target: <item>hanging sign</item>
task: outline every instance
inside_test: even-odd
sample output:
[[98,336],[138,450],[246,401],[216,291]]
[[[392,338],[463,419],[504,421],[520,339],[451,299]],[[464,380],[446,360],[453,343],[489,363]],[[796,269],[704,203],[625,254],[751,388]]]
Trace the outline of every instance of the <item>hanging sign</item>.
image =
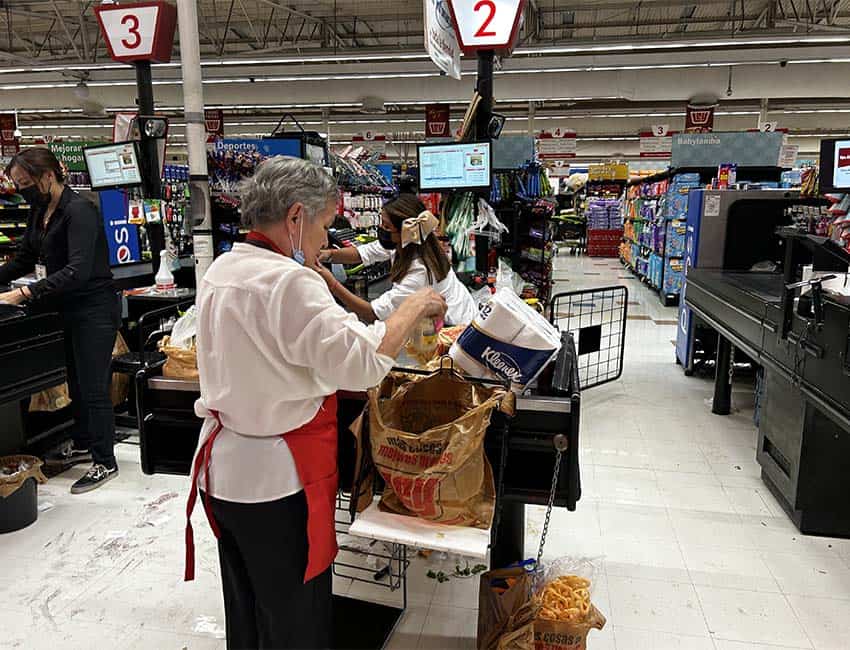
[[526,0],[448,0],[452,18],[460,47],[464,54],[472,54],[480,50],[494,50],[499,56],[509,56],[518,40]]
[[451,138],[450,121],[450,106],[447,104],[430,104],[425,107],[426,124],[425,133],[425,138]]
[[781,168],[792,169],[795,167],[799,151],[799,145],[782,144],[780,151],[777,166]]
[[204,119],[207,136],[207,142],[213,142],[224,137],[224,115],[222,109],[204,109]]
[[739,167],[776,167],[783,141],[783,133],[764,133],[753,131],[751,132],[718,132],[710,133],[678,134],[673,137],[671,163],[672,167],[716,167],[731,160],[736,162]]
[[364,131],[352,137],[352,144],[356,147],[360,147],[373,154],[379,153],[383,159],[387,146],[387,140],[386,135],[376,133],[372,131]]
[[451,17],[451,13],[446,0],[424,0],[424,39],[426,50],[432,60],[443,72],[457,80],[461,80],[460,50]]
[[11,157],[18,153],[20,148],[19,139],[14,135],[17,128],[17,117],[16,113],[0,113],[0,156],[5,157]]
[[714,121],[714,115],[716,104],[706,105],[699,105],[687,104],[686,114],[685,133],[704,133],[713,131]]
[[554,160],[548,170],[549,176],[555,178],[565,178],[570,176],[570,166],[563,160]]
[[558,127],[551,130],[544,130],[539,133],[537,137],[537,152],[539,160],[556,160],[576,157],[576,132]]
[[131,63],[135,61],[152,61],[160,63],[170,62],[172,53],[177,14],[176,6],[160,1],[115,5],[100,5],[95,7],[95,12],[111,58],[117,62]]
[[639,154],[641,158],[669,158],[672,150],[672,137],[675,133],[668,130],[668,125],[654,125],[650,131],[642,131],[639,133],[640,141],[640,150]]
[[760,122],[758,126],[758,130],[762,132],[774,132],[778,130],[778,121],[767,121],[763,122]]
[[87,168],[83,151],[86,148],[100,143],[86,141],[58,142],[46,142],[48,148],[54,155],[66,168],[70,172],[86,172]]

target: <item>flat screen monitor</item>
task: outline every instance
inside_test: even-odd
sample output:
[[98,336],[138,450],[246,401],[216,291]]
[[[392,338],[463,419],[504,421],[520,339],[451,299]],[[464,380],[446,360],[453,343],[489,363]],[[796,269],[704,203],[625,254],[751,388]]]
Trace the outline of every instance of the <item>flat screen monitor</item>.
[[85,160],[93,190],[101,190],[137,186],[142,184],[142,179],[136,142],[122,142],[92,147],[84,149]]
[[847,193],[850,189],[850,139],[827,139],[821,141],[820,158],[820,187],[821,193]]
[[418,148],[419,192],[430,192],[460,190],[487,190],[491,184],[491,143],[436,143],[434,144],[420,144]]

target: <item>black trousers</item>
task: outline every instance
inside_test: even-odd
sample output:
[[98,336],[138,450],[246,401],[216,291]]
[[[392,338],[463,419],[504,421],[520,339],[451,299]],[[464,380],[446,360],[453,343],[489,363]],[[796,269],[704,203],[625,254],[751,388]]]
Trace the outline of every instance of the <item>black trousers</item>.
[[91,449],[94,463],[100,463],[110,467],[115,466],[114,447],[115,428],[114,411],[110,395],[111,365],[112,351],[120,321],[120,305],[116,293],[108,291],[81,299],[75,303],[67,305],[63,311],[65,345],[69,392],[72,401],[71,408],[75,423],[72,432],[76,447]]
[[209,499],[220,530],[218,545],[225,605],[227,650],[282,649],[312,650],[330,648],[332,633],[332,587],[331,568],[304,585],[303,578],[307,563],[307,506],[304,492],[280,500],[253,504],[235,503],[201,495],[203,499]]

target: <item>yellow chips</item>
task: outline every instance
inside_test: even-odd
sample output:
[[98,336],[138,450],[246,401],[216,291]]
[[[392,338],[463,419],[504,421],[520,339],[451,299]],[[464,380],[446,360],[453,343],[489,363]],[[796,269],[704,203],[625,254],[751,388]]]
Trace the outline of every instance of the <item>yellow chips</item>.
[[578,576],[571,575],[558,577],[547,585],[539,597],[541,608],[538,614],[539,618],[554,621],[580,622],[586,618],[590,610],[591,603],[589,591],[590,581]]

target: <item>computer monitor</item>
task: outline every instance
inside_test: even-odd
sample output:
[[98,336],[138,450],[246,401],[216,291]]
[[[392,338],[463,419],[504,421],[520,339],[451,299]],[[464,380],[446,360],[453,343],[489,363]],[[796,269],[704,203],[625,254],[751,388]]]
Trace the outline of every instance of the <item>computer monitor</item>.
[[826,139],[821,141],[820,158],[820,193],[850,193],[850,139]]
[[84,155],[93,191],[138,186],[142,184],[142,176],[139,163],[139,155],[137,143],[133,141],[94,146],[84,149]]
[[485,190],[490,188],[492,167],[491,143],[432,143],[418,145],[419,192],[432,192],[462,190]]

